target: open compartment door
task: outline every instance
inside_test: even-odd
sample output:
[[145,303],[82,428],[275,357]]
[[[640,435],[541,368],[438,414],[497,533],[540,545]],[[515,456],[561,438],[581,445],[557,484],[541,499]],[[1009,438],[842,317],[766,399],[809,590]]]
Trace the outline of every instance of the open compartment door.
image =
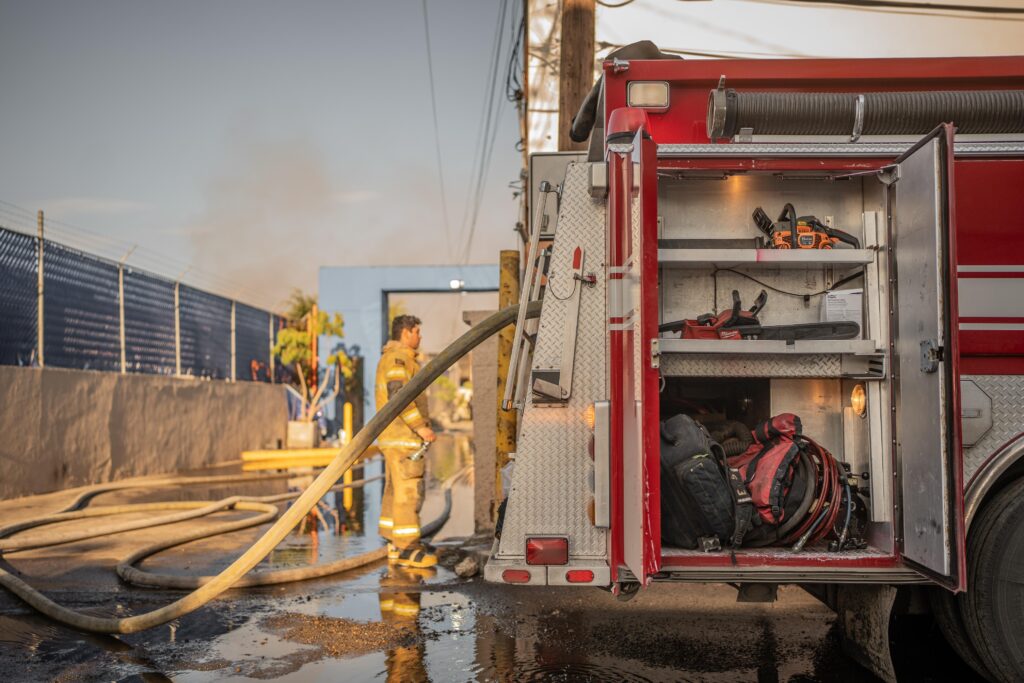
[[657,161],[655,144],[641,129],[629,144],[608,145],[609,202],[608,207],[608,332],[612,459],[613,518],[612,553],[613,580],[617,575],[617,568],[623,564],[645,586],[660,567],[660,498],[657,343]]
[[890,243],[893,247],[891,269],[895,276],[892,310],[894,394],[897,473],[901,500],[899,513],[902,554],[908,565],[952,590],[962,590],[965,582],[964,532],[958,384],[954,380],[958,358],[954,215],[952,210],[953,128],[943,124],[896,161],[895,179],[890,188]]

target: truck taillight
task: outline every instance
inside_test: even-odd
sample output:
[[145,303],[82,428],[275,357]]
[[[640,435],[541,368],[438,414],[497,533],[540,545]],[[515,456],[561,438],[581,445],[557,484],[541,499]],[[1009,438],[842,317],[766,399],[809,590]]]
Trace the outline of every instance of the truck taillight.
[[564,537],[536,537],[526,539],[526,563],[530,565],[564,565],[568,563],[568,539]]
[[531,578],[531,573],[527,570],[506,569],[501,573],[502,580],[508,583],[528,583]]
[[568,570],[565,575],[566,581],[570,583],[591,583],[594,579],[594,572],[590,570]]

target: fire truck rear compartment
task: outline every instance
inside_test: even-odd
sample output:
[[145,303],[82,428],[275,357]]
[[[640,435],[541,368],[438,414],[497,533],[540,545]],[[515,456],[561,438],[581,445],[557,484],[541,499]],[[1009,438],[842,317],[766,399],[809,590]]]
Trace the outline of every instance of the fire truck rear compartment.
[[[788,378],[766,378],[666,377],[660,405],[661,417],[665,419],[681,412],[689,413],[700,421],[735,420],[750,428],[769,416],[789,411],[799,415],[803,423],[804,432],[826,448],[838,461],[850,464],[851,474],[856,477],[868,511],[868,547],[831,552],[826,540],[810,546],[797,553],[786,547],[741,548],[734,552],[739,565],[774,564],[798,565],[849,564],[863,559],[873,563],[892,556],[892,539],[888,517],[878,521],[871,517],[871,492],[887,482],[875,482],[871,476],[870,437],[867,421],[855,413],[850,397],[859,380],[836,378],[794,379]],[[733,553],[729,548],[711,553],[662,545],[662,565],[667,567],[693,565],[706,566],[715,564],[714,557],[732,559]]]
[[[800,415],[805,434],[824,446],[839,461],[848,464],[862,491],[868,513],[867,548],[829,552],[827,540],[795,552],[788,547],[726,549],[718,552],[662,547],[663,571],[733,566],[817,567],[893,566],[896,562],[892,530],[892,462],[887,444],[889,392],[885,372],[887,328],[885,278],[885,187],[878,176],[803,172],[772,173],[662,170],[659,179],[659,322],[688,319],[730,308],[734,289],[747,310],[762,290],[768,293],[767,305],[757,314],[762,325],[787,325],[825,321],[824,292],[832,290],[861,290],[858,339],[796,341],[680,339],[679,333],[661,333],[661,373],[664,381],[659,410],[662,420],[680,412],[716,414],[752,428],[760,421],[786,411]],[[774,220],[788,202],[800,217],[810,215],[857,238],[860,250],[841,246],[831,250],[770,250],[757,248],[760,234],[750,215],[759,206]],[[854,392],[867,399],[854,407]]]

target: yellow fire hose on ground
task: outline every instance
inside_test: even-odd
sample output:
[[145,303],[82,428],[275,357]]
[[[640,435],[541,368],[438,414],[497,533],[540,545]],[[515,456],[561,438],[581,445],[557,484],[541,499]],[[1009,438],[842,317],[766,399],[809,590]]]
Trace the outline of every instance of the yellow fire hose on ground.
[[[256,516],[229,522],[147,546],[133,553],[118,565],[118,574],[126,580],[144,585],[195,589],[190,593],[168,605],[146,613],[124,618],[100,617],[75,611],[57,604],[0,566],[0,584],[46,616],[79,630],[101,633],[134,633],[166,623],[198,609],[233,586],[263,585],[311,578],[358,567],[386,557],[386,547],[329,564],[267,572],[243,579],[245,575],[275,548],[368,448],[382,431],[439,376],[459,359],[482,342],[515,321],[519,306],[510,306],[486,318],[450,345],[429,363],[364,426],[264,534],[228,567],[214,577],[187,577],[148,574],[131,566],[145,557],[168,547],[270,521],[277,517],[279,510],[272,504],[290,498],[294,494],[260,497],[233,497],[217,502],[178,502],[109,506],[80,510],[75,509],[98,493],[133,486],[127,483],[102,485],[88,489],[62,512],[13,525],[0,531],[0,535],[66,519],[159,509],[191,511],[156,519],[156,524],[167,524],[227,509],[261,512]],[[128,522],[88,532],[51,536],[46,545],[62,543],[139,528],[138,522]],[[232,480],[256,481],[283,476],[275,475],[259,477],[226,475],[222,477],[176,478],[147,480],[144,485],[180,485],[202,479],[207,483],[220,483]],[[11,540],[0,542],[0,553],[38,547],[39,542]],[[539,316],[541,303],[529,304],[527,318]],[[446,493],[446,505],[451,506],[449,489]],[[140,526],[153,526],[152,520]]]

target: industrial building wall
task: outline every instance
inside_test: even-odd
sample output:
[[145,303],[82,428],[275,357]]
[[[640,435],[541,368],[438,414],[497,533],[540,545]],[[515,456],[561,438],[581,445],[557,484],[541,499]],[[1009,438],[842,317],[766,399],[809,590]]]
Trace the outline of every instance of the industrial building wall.
[[9,498],[137,476],[168,473],[238,459],[242,450],[276,445],[284,436],[287,417],[284,386],[252,382],[203,381],[168,377],[43,368],[0,366],[0,491],[0,498]]

